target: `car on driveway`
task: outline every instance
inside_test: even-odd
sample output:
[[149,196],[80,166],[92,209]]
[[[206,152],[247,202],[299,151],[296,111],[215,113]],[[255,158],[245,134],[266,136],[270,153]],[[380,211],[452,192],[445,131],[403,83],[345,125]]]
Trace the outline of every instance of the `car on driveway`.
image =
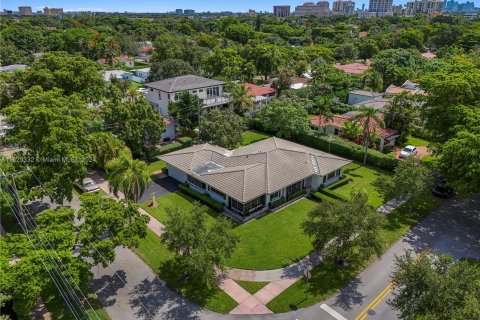
[[83,192],[88,193],[95,193],[99,192],[100,189],[93,179],[89,178],[86,178],[81,181],[79,181],[78,180],[77,185]]
[[402,149],[399,155],[399,158],[407,158],[407,157],[416,155],[418,151],[416,146],[409,145]]
[[141,94],[145,94],[149,91],[148,90],[147,88],[140,87],[142,88],[138,88],[136,91],[137,93]]

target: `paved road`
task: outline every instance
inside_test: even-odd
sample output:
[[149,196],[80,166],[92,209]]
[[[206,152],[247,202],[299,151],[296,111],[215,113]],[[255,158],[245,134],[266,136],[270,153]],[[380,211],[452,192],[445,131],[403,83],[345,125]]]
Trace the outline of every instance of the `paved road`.
[[[391,310],[385,302],[389,295],[389,291],[385,289],[389,282],[389,275],[392,269],[394,256],[402,254],[406,249],[413,249],[418,252],[428,247],[452,254],[457,258],[464,257],[480,258],[480,237],[478,225],[465,217],[470,214],[480,214],[480,197],[466,201],[449,200],[445,202],[384,254],[381,259],[371,265],[338,294],[325,302],[326,307],[319,303],[310,307],[282,314],[250,316],[221,315],[200,308],[191,302],[168,289],[140,259],[128,249],[117,248],[117,258],[110,268],[95,267],[93,270],[95,275],[93,286],[107,311],[113,319],[140,319],[144,320],[163,319],[246,319],[306,320],[355,319],[362,314],[358,319],[377,319],[388,320],[397,318],[395,312]],[[375,298],[384,291],[386,295],[375,304]],[[369,305],[374,305],[373,310],[361,313]],[[336,317],[332,316],[336,312]]]

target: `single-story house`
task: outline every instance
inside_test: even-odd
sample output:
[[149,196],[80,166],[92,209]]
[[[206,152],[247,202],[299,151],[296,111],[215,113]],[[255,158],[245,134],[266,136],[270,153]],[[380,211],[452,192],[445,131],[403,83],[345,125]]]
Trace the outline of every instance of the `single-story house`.
[[427,59],[429,60],[437,58],[436,57],[436,55],[429,51],[428,52],[422,53],[421,56],[422,58]]
[[17,70],[25,70],[28,66],[24,64],[11,64],[13,65],[9,65],[1,66],[0,68],[0,72],[3,72],[12,73]]
[[350,92],[349,93],[348,98],[348,102],[346,102],[350,105],[352,105],[366,101],[372,100],[375,98],[380,97],[384,94],[377,92],[368,91],[362,90],[354,90]]
[[421,89],[417,83],[413,83],[412,81],[407,80],[400,87],[392,84],[386,89],[385,94],[390,95],[397,94],[405,92],[409,92],[413,94],[425,94],[425,92]]
[[123,55],[114,58],[114,64],[117,64],[124,65],[127,67],[134,67],[134,59],[130,57]]
[[[354,121],[353,118],[360,112],[356,111],[352,111],[341,115],[335,115],[330,119],[327,117],[319,115],[310,119],[310,124],[313,129],[327,134],[331,134],[339,136],[344,136],[344,123]],[[383,151],[385,146],[395,146],[395,139],[399,137],[398,133],[396,130],[389,128],[382,128],[377,122],[373,120],[370,124],[370,130],[376,134],[379,138],[378,145],[378,150]],[[384,118],[382,113],[376,113],[380,118]]]
[[341,176],[343,167],[352,161],[275,137],[267,139],[233,150],[229,150],[210,144],[204,144],[196,145],[160,156],[159,158],[166,162],[169,176],[197,191],[208,195],[213,199],[224,204],[225,214],[239,221],[247,221],[269,211],[269,203],[282,199],[287,202],[291,201],[312,190],[316,190],[319,186],[328,185],[338,180]]
[[150,68],[148,67],[146,68],[144,68],[134,69],[130,71],[134,74],[133,75],[142,79],[143,79],[143,81],[147,80],[148,77],[150,73]]
[[121,79],[127,79],[129,74],[129,73],[123,70],[108,70],[104,71],[100,71],[101,74],[103,78],[106,82],[110,82],[112,78]]
[[277,89],[274,88],[255,85],[255,84],[246,83],[242,85],[246,88],[246,90],[248,95],[254,100],[257,106],[259,106],[263,105],[270,100],[276,97],[277,95]]
[[344,71],[345,73],[357,75],[362,74],[368,70],[369,66],[366,64],[355,62],[356,63],[347,64],[343,64],[343,65],[339,63],[334,64],[334,68]]
[[295,90],[300,89],[308,85],[309,81],[309,79],[308,78],[298,77],[291,77],[291,83],[290,88]]

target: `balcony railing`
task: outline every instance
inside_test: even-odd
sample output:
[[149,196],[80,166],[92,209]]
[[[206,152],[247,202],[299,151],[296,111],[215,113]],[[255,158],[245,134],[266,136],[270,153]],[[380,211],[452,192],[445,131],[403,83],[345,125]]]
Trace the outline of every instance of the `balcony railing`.
[[227,93],[224,93],[224,94],[217,96],[207,98],[203,100],[204,104],[204,105],[208,107],[222,104],[226,104],[230,102],[231,100],[231,94]]

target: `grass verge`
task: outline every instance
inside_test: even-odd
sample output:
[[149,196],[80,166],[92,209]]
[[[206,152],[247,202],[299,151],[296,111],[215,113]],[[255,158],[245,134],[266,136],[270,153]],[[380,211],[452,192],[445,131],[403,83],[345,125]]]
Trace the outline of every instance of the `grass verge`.
[[269,138],[271,135],[262,132],[251,130],[247,130],[249,131],[244,131],[242,134],[243,140],[241,144],[243,146],[259,141]]
[[235,282],[248,292],[253,295],[254,294],[267,285],[270,282],[259,282],[247,281],[235,280]]

